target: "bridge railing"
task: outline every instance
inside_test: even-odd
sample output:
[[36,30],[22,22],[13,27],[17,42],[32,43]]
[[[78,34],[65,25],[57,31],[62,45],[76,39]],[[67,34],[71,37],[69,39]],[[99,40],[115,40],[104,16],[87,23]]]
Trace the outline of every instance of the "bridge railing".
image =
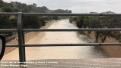
[[18,34],[18,45],[8,45],[5,47],[18,47],[19,49],[19,61],[21,62],[25,62],[26,60],[25,47],[53,47],[68,46],[96,46],[100,45],[103,46],[107,45],[110,46],[114,45],[121,46],[121,43],[90,43],[74,44],[25,44],[25,40],[24,36],[25,38],[24,33],[27,32],[54,32],[61,31],[59,32],[64,31],[69,31],[67,32],[77,31],[121,31],[121,28],[87,28],[71,29],[25,29],[21,26],[23,26],[22,21],[22,16],[25,15],[29,16],[33,15],[40,16],[121,16],[121,14],[70,14],[72,13],[66,14],[60,14],[62,13],[55,14],[51,14],[45,13],[47,14],[43,13],[30,13],[14,12],[0,12],[0,15],[17,15],[17,28],[15,29],[0,29],[0,32],[17,32]]

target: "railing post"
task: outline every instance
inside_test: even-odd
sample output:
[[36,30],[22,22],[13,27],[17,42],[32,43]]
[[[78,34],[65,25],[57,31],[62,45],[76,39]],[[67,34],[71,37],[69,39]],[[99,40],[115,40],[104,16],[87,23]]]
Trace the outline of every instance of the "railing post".
[[24,33],[22,27],[23,29],[22,24],[22,12],[18,12],[17,26],[18,32],[18,38],[19,52],[19,61],[21,62],[25,62],[26,61],[25,50],[25,46],[24,48],[25,43],[24,38]]

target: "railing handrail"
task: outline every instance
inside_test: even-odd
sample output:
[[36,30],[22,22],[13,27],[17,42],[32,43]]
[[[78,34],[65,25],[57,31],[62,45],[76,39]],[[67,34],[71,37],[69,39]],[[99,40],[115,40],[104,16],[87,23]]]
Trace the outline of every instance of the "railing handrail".
[[[65,31],[71,32],[74,31],[121,31],[121,28],[81,28],[77,29],[22,29],[22,31],[27,32],[40,32],[38,31],[46,32],[47,31],[51,32],[54,31],[52,32]],[[16,29],[0,29],[0,32],[16,32],[18,30]]]
[[87,13],[32,13],[18,12],[0,12],[0,15],[16,15],[20,13],[23,15],[34,15],[47,16],[121,16],[121,14],[117,13],[113,14],[107,14],[99,13],[95,14]]

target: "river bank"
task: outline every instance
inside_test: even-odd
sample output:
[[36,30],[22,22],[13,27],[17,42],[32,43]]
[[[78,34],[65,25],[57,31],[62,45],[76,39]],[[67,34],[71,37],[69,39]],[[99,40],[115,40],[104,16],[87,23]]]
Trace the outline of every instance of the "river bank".
[[[121,54],[120,53],[121,52],[121,46],[120,45],[117,46],[117,45],[111,45],[111,46],[105,45],[105,46],[99,46],[95,48],[100,50],[100,51],[103,52],[104,55],[107,56],[107,58],[121,58]],[[86,33],[86,36],[89,36],[85,38],[86,40],[89,41],[90,43],[93,43],[95,41],[95,33],[94,32],[91,32],[90,34]],[[107,37],[104,43],[121,43],[117,40],[115,38],[112,38],[112,37]],[[81,34],[79,33],[79,35]],[[85,35],[85,34],[84,34]],[[84,36],[83,36],[84,37]]]

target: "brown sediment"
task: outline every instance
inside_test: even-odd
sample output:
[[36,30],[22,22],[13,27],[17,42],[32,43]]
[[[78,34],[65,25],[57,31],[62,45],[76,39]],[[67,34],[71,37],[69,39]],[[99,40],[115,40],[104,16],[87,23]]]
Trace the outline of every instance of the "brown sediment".
[[[25,33],[25,42],[26,42],[35,37],[39,34],[40,34],[40,32],[27,32],[29,33]],[[18,39],[17,35],[14,35],[14,38],[12,38],[9,40],[7,40],[7,44],[11,44],[18,45]],[[7,47],[5,50],[5,54],[7,54],[17,48],[15,47]],[[42,28],[46,28],[50,26],[51,25],[53,21],[51,21],[47,23],[45,27],[44,25]],[[41,36],[40,38],[39,36],[40,40],[43,36],[44,38],[44,32],[41,32]]]
[[[121,58],[121,46],[114,45],[110,46],[108,46],[104,45],[106,46],[101,46],[102,50],[109,56],[107,57],[116,58]],[[108,37],[105,42],[106,43],[119,43],[121,42],[117,42],[119,41],[113,38],[109,37]]]
[[[107,46],[100,46],[101,49],[108,57],[112,57],[115,58],[113,57],[118,58],[120,57],[121,59],[121,53],[120,55],[121,51],[121,46],[111,45],[113,46],[109,46],[105,45]],[[44,35],[45,32],[28,32],[30,33],[25,33],[25,42],[27,42],[38,35],[39,33],[39,36],[40,34],[39,39],[43,39],[41,38],[44,37],[45,33]],[[121,42],[117,42],[119,41],[111,37],[108,37],[105,42],[106,43],[119,43]],[[17,34],[16,37],[12,40],[7,43],[11,44],[17,44]],[[17,48],[6,48],[5,54],[6,54],[14,50],[15,49]],[[92,33],[88,35],[89,34],[87,34],[90,38],[95,39],[95,36],[93,35],[95,35],[93,31]],[[42,28],[46,28],[49,27],[52,23],[53,21],[50,22],[46,24],[47,25]],[[33,42],[33,44],[34,44],[34,43]],[[36,44],[36,43],[35,42],[35,44]]]
[[[101,49],[103,53],[106,53],[104,54],[108,56],[106,57],[115,58],[121,58],[121,45],[117,46],[118,45],[114,45],[110,46],[106,45],[104,46],[100,46]],[[106,39],[104,43],[121,43],[119,41],[114,38],[110,37],[106,38]],[[94,37],[95,33],[93,31],[91,34],[87,34],[90,38],[95,40],[95,35]]]
[[[39,47],[31,48],[33,47],[27,48],[26,49],[26,60],[32,60],[47,59],[70,59],[85,58],[90,57],[88,58],[100,57],[98,56],[102,57],[104,56],[100,56],[100,54],[99,53],[95,53],[93,50],[93,47],[89,47],[85,46],[83,47],[58,47],[60,48],[54,47]],[[87,43],[77,37],[77,33],[75,32],[70,32],[72,33],[68,32],[45,32],[44,31],[45,35],[41,40],[40,36],[41,38],[41,34],[39,34],[35,37],[31,39],[26,43],[29,44],[34,44],[32,43],[39,44],[68,44],[85,43]],[[72,24],[69,23],[68,20],[61,20],[57,22],[55,22],[48,28],[46,29],[63,29],[65,28],[70,29],[74,28],[72,29],[78,29],[77,27]],[[14,60],[18,59],[18,49],[15,49],[15,50],[11,52],[3,57],[3,60]]]

